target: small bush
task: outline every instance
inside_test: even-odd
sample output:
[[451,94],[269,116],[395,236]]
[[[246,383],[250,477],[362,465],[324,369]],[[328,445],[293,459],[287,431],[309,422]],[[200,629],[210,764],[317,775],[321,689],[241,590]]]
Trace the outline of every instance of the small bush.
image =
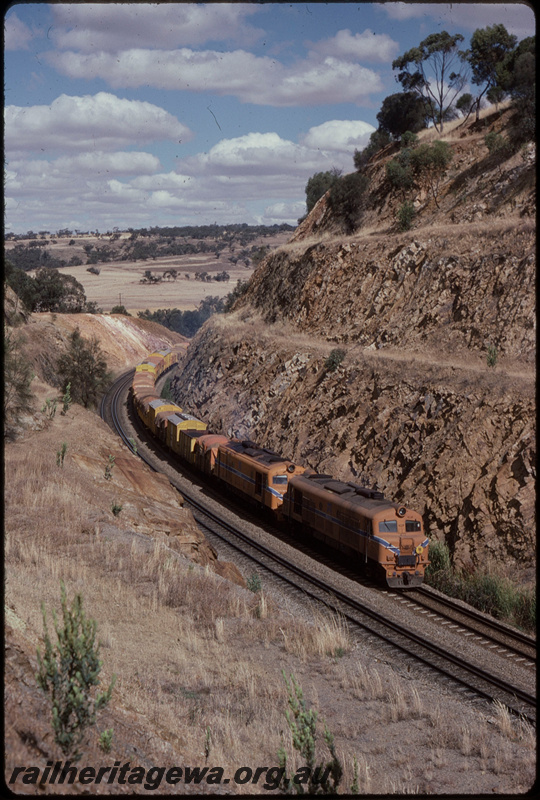
[[290,684],[283,670],[282,672],[288,692],[288,708],[286,712],[286,719],[292,735],[293,747],[305,761],[296,771],[294,778],[287,775],[287,755],[283,744],[278,752],[278,759],[282,774],[281,789],[288,793],[295,791],[299,794],[336,794],[343,775],[343,768],[335,750],[334,737],[325,725],[323,738],[331,758],[326,763],[321,759],[317,765],[317,733],[318,712],[308,708],[301,688],[292,673]]
[[105,467],[104,476],[106,480],[112,480],[112,470],[115,465],[115,457],[110,454],[108,460],[108,462]]
[[443,542],[431,542],[429,548],[430,563],[426,571],[426,582],[445,594],[457,598],[486,613],[532,632],[536,627],[536,591],[515,586],[509,579],[492,574],[472,573],[457,570],[453,567],[448,546]]
[[332,350],[325,362],[325,367],[326,371],[330,372],[334,372],[342,362],[344,359],[346,354],[344,350],[340,348]]
[[111,749],[112,742],[113,736],[113,729],[106,729],[100,734],[99,741],[99,746],[101,750],[105,753],[109,753]]
[[397,217],[400,231],[408,231],[412,226],[412,222],[416,214],[414,206],[410,201],[406,201],[398,208]]
[[123,507],[122,505],[115,502],[114,501],[111,507],[111,510],[114,516],[118,516],[121,512]]
[[261,579],[257,573],[253,573],[246,581],[246,585],[249,590],[255,593],[261,592],[262,584]]
[[65,456],[67,451],[67,443],[63,441],[61,448],[57,451],[56,458],[56,462],[57,466],[59,466],[63,468]]
[[496,347],[490,344],[487,351],[487,365],[492,368],[495,367],[498,359],[498,352]]
[[491,155],[497,152],[504,152],[510,150],[510,142],[505,137],[498,133],[492,131],[484,137],[484,142],[487,147],[490,154]]
[[75,759],[79,758],[78,746],[82,741],[88,727],[95,724],[97,712],[108,704],[116,678],[114,675],[106,692],[96,694],[95,699],[91,695],[92,688],[99,686],[99,675],[102,665],[99,659],[99,646],[96,642],[97,622],[86,618],[81,595],[77,594],[69,608],[64,584],[61,581],[61,602],[63,621],[62,628],[53,610],[53,619],[58,641],[54,649],[49,636],[45,608],[42,603],[45,649],[44,656],[37,648],[38,670],[36,677],[38,685],[51,698],[52,710],[52,723],[55,739],[65,756],[70,755]]
[[370,182],[366,175],[356,172],[338,178],[332,186],[329,195],[329,205],[337,221],[341,223],[347,234],[353,233],[359,224],[366,194]]

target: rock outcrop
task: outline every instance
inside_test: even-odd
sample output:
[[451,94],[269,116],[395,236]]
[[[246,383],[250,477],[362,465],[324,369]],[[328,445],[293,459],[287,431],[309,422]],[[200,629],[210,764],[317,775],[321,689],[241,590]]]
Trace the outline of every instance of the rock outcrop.
[[278,327],[264,336],[237,318],[233,324],[216,320],[199,335],[173,387],[179,403],[208,421],[211,428],[231,436],[250,437],[297,461],[342,479],[376,484],[389,497],[417,508],[424,516],[430,536],[449,542],[459,565],[503,565],[506,572],[530,576],[534,547],[534,489],[535,467],[534,384],[525,376],[506,376],[479,362],[468,368],[425,363],[410,354],[376,352],[357,347],[345,349],[344,361],[333,371],[326,366],[329,350],[307,340],[300,345],[292,337],[281,337]]

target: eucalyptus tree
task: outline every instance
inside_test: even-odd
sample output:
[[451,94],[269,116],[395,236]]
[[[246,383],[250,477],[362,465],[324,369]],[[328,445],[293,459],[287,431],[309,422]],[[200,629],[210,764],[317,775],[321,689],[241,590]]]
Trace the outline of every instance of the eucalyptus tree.
[[444,32],[431,34],[418,45],[393,61],[392,68],[399,71],[396,79],[406,92],[416,92],[426,103],[427,116],[434,124],[436,129],[441,133],[450,108],[467,83],[469,71],[465,52],[458,49],[464,38],[461,34],[452,34]]

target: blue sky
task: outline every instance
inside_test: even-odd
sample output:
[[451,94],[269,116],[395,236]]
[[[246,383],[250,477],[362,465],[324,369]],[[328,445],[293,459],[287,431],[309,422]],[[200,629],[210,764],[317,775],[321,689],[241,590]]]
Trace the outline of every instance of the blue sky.
[[17,232],[70,229],[107,231],[113,228],[240,223],[293,224],[305,213],[305,185],[311,175],[334,167],[352,173],[354,150],[364,148],[377,124],[376,116],[385,97],[400,90],[391,66],[393,60],[434,32],[462,33],[466,47],[475,29],[501,23],[520,40],[535,33],[535,17],[526,3],[305,3],[97,3],[14,3],[5,14],[5,230]]

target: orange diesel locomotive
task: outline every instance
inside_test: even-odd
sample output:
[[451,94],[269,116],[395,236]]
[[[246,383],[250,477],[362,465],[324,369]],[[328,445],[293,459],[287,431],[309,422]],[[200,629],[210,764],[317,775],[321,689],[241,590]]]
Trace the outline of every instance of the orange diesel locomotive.
[[404,506],[390,501],[379,491],[340,481],[329,475],[318,474],[250,441],[241,441],[207,431],[205,423],[186,413],[174,403],[157,396],[155,381],[177,362],[177,353],[172,350],[163,350],[152,354],[137,367],[131,388],[134,407],[144,425],[186,463],[196,470],[218,480],[247,501],[271,512],[279,521],[298,526],[342,552],[359,564],[366,564],[391,587],[411,587],[421,585],[428,562],[428,543],[420,514]]

